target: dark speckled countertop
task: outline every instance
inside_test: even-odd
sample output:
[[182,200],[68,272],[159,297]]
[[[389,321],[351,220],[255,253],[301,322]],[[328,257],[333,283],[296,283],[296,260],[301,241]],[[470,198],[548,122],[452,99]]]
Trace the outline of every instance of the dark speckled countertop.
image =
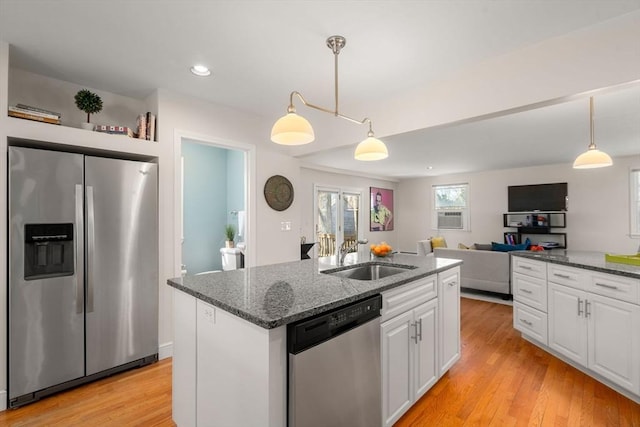
[[510,252],[514,256],[518,256],[580,268],[617,275],[640,279],[640,266],[615,263],[605,261],[605,254],[601,252],[577,251],[553,249],[555,250],[541,252],[521,251]]
[[[167,283],[173,287],[264,328],[270,329],[309,317],[430,275],[446,270],[462,263],[458,260],[446,259],[405,254],[395,254],[391,256],[371,262],[398,264],[418,267],[398,274],[377,280],[368,281],[343,278],[321,273],[319,271],[335,267],[335,257],[305,260],[227,271],[169,279]],[[369,254],[360,253],[348,254],[345,265],[369,262]]]

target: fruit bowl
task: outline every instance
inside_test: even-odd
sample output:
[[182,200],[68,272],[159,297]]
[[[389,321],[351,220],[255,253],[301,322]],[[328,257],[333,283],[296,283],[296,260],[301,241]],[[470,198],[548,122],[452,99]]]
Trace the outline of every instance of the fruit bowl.
[[386,257],[386,256],[391,254],[392,252],[392,247],[385,242],[383,242],[379,244],[372,244],[370,247],[371,254],[375,256],[376,257]]

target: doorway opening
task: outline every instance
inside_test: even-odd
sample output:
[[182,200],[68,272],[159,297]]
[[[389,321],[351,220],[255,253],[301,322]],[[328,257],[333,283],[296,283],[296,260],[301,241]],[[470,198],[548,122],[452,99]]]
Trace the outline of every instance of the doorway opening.
[[[244,150],[200,140],[183,137],[180,144],[181,194],[181,257],[182,273],[191,275],[208,272],[241,268],[245,267],[248,248],[248,174],[248,152]],[[235,230],[234,248],[227,248],[225,228],[230,225]]]

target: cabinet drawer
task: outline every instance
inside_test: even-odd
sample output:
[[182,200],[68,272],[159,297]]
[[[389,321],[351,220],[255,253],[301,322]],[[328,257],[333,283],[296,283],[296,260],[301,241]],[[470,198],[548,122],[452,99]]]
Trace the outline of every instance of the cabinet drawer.
[[586,282],[587,290],[593,293],[636,304],[640,304],[640,280],[611,274],[604,273],[592,272],[588,277]]
[[383,303],[381,314],[381,322],[394,317],[397,315],[414,308],[423,303],[437,296],[437,275],[432,275],[388,291],[382,293]]
[[589,273],[585,270],[561,265],[549,263],[548,266],[548,281],[564,285],[578,289],[584,290],[587,282]]
[[513,273],[513,296],[515,300],[546,313],[547,311],[547,284],[545,280],[517,273]]
[[512,268],[513,272],[516,272],[530,276],[535,277],[546,280],[547,276],[546,262],[537,261],[521,257],[516,256],[512,256]]
[[513,305],[513,325],[515,329],[547,346],[548,343],[547,314],[515,301]]

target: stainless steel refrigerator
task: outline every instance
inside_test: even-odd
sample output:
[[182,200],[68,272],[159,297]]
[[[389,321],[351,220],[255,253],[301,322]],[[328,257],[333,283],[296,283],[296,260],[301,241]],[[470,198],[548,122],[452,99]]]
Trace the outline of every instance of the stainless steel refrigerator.
[[8,294],[9,407],[17,407],[59,390],[157,360],[158,344],[158,183],[157,164],[22,147],[9,147],[9,278]]

